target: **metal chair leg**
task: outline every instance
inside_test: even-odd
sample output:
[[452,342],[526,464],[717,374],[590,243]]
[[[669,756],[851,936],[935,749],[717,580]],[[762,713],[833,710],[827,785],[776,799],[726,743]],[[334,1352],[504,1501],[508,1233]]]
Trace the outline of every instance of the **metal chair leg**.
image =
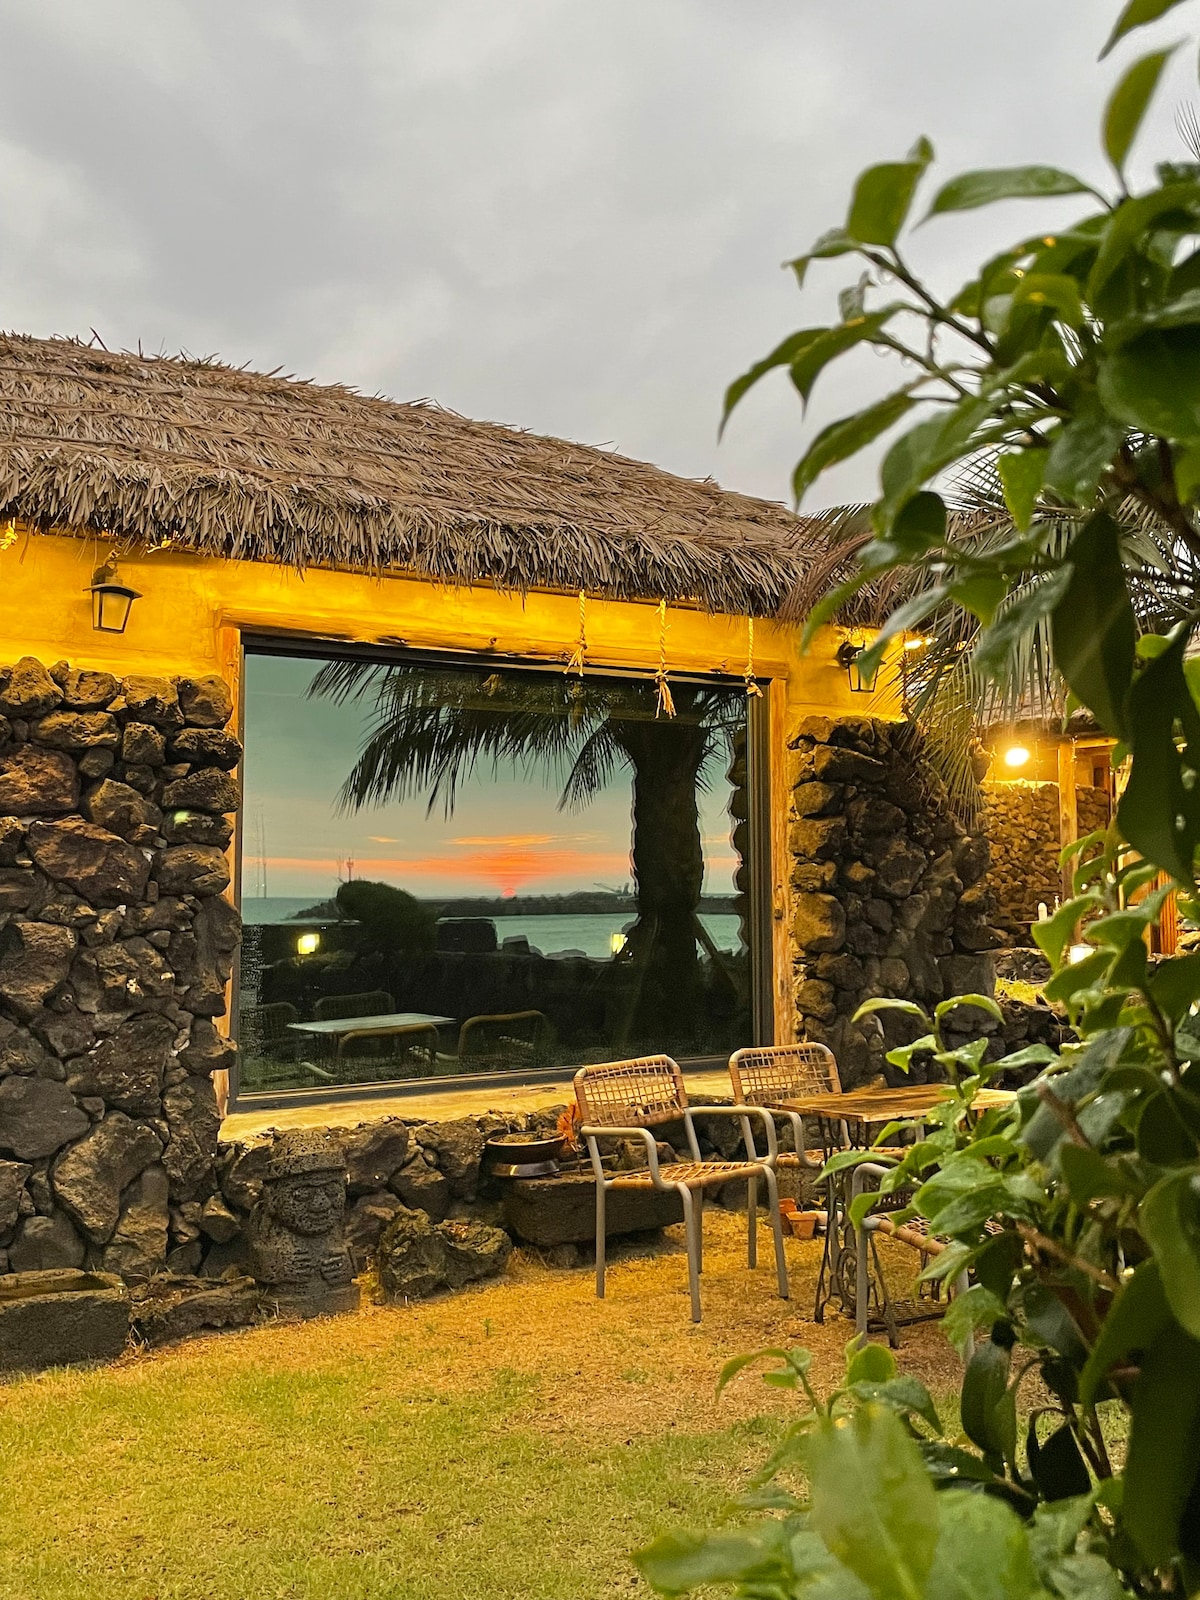
[[865,1225],[859,1225],[855,1230],[856,1260],[855,1295],[855,1317],[857,1334],[865,1336],[868,1327],[869,1313],[869,1278],[867,1254],[868,1248],[868,1231]]
[[596,1189],[596,1293],[598,1298],[604,1298],[605,1291],[606,1243],[606,1189],[604,1183],[597,1178]]
[[748,1253],[748,1263],[750,1268],[755,1268],[757,1264],[757,1174],[748,1177],[747,1182]]
[[696,1206],[693,1195],[685,1183],[677,1186],[683,1206],[687,1249],[689,1286],[691,1305],[691,1321],[698,1323],[701,1319],[701,1309],[699,1285],[700,1259],[702,1245],[699,1221],[702,1210],[702,1196],[700,1208]]
[[779,1296],[786,1300],[790,1299],[790,1285],[787,1272],[778,1189],[777,1174],[768,1167],[765,1171],[765,1179],[767,1187],[769,1212],[774,1240]]

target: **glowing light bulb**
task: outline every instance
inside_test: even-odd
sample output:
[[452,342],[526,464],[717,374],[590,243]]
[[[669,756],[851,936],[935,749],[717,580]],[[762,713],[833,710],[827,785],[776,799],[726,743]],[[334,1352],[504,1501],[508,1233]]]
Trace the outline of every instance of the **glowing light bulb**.
[[1015,769],[1023,766],[1030,761],[1030,750],[1017,744],[1004,751],[1004,761],[1007,766]]
[[300,935],[297,940],[296,947],[298,954],[302,956],[312,955],[319,949],[321,940],[319,932],[307,932]]

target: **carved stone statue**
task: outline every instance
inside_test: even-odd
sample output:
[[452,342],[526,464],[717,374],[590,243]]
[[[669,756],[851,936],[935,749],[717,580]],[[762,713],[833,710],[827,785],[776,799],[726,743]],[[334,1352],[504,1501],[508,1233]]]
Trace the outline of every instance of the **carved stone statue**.
[[317,1130],[289,1130],[278,1135],[264,1178],[262,1194],[248,1221],[251,1269],[257,1281],[283,1314],[304,1318],[357,1309],[360,1296],[343,1230],[346,1189],[345,1155],[339,1143]]

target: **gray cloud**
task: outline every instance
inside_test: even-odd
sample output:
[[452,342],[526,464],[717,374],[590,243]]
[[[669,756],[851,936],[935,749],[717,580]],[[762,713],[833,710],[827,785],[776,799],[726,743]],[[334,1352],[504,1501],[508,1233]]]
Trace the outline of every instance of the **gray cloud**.
[[[678,0],[151,0],[0,0],[6,90],[0,105],[0,321],[40,334],[97,330],[109,345],[210,353],[406,398],[429,395],[464,413],[614,446],[673,469],[782,499],[803,431],[869,397],[886,378],[872,357],[825,382],[806,425],[782,384],[750,399],[718,450],[715,429],[723,385],[788,330],[829,313],[836,267],[801,296],[777,264],[842,216],[850,180],[864,163],[902,153],[920,131],[933,137],[945,168],[1046,159],[1102,178],[1094,126],[1116,67],[1091,64],[1111,11],[1084,0]],[[948,284],[995,242],[1063,215],[1050,203],[929,227],[919,245],[922,266]],[[1146,144],[1176,154],[1171,106],[1195,85],[1182,60]],[[815,502],[870,493],[870,473],[859,464],[818,485]],[[1167,20],[1166,37],[1181,35],[1192,5]]]

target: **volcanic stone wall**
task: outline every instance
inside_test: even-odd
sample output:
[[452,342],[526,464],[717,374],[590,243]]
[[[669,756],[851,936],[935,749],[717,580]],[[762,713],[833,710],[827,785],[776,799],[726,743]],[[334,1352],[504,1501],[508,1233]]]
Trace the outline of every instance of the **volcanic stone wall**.
[[[1059,794],[1057,783],[1036,783],[1018,780],[985,785],[984,827],[989,842],[991,862],[987,881],[997,903],[993,921],[1010,940],[1022,945],[1029,943],[1029,924],[1037,918],[1039,901],[1052,909],[1056,897],[1061,896]],[[1079,835],[1107,826],[1110,819],[1109,797],[1102,788],[1080,787],[1075,791]]]
[[999,940],[990,925],[991,897],[983,882],[989,858],[985,839],[965,834],[954,822],[940,782],[922,760],[919,734],[912,725],[868,719],[809,717],[790,741],[793,756],[790,828],[794,991],[799,1035],[830,1044],[838,1060],[844,1088],[859,1085],[888,1069],[883,1056],[893,1043],[913,1037],[909,1020],[885,1016],[856,1024],[850,1019],[861,1001],[879,995],[911,999],[928,1006],[956,993],[991,992],[995,978],[988,952]]
[[211,1074],[230,1065],[232,1048],[217,1030],[239,934],[238,914],[223,896],[230,879],[225,853],[240,795],[232,772],[242,756],[239,741],[224,730],[233,709],[229,688],[218,678],[125,677],[27,658],[0,669],[0,1272],[84,1265],[137,1277],[162,1269],[193,1272],[202,1259],[200,1217],[217,1190],[215,1170],[219,1117]]

